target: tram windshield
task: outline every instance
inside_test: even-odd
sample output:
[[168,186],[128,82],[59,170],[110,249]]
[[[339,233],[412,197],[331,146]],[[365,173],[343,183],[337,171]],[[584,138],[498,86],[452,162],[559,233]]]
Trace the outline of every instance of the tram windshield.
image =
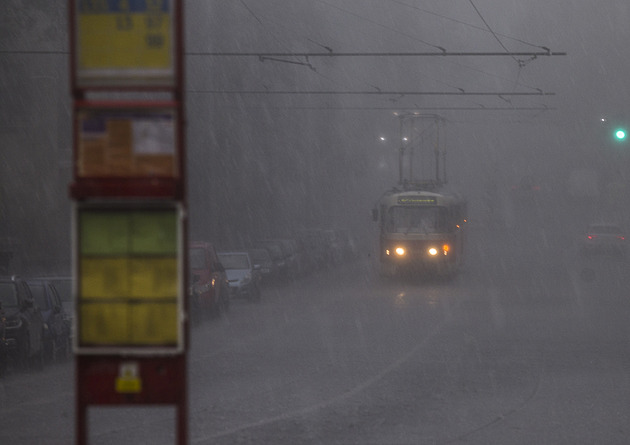
[[444,232],[448,231],[447,216],[447,209],[443,207],[431,206],[414,207],[410,206],[394,206],[389,209],[385,226],[386,231],[392,233],[423,233],[423,234]]

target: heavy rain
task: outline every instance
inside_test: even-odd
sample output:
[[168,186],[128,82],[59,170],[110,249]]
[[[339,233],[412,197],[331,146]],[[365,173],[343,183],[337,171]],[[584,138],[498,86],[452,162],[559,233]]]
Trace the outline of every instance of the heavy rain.
[[[177,247],[189,268],[178,277],[186,282],[186,419],[188,444],[526,444],[627,443],[630,436],[630,264],[628,258],[630,140],[629,85],[630,3],[624,0],[578,1],[506,0],[255,0],[163,0],[167,6],[182,5],[186,240]],[[78,283],[80,202],[70,194],[77,171],[72,80],[70,27],[77,14],[71,8],[146,6],[147,2],[4,0],[0,3],[0,432],[0,444],[65,444],[77,441],[77,354],[83,337],[99,343],[99,328],[76,324],[88,316],[74,305],[92,282]],[[176,409],[165,404],[92,405],[87,412],[85,431],[90,444],[177,444]],[[12,302],[14,285],[23,286],[33,298],[22,304]],[[120,91],[100,91],[96,100],[120,100]]]

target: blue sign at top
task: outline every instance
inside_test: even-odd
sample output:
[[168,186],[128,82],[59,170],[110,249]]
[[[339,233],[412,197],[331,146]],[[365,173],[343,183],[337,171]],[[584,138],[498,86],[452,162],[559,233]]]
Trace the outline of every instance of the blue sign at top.
[[78,0],[78,7],[79,13],[86,14],[115,13],[145,13],[158,12],[165,13],[169,12],[170,0]]

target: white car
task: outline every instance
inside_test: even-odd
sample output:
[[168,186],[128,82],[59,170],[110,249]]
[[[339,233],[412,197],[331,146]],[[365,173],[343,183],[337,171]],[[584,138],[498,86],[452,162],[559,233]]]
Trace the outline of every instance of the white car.
[[245,297],[251,300],[259,300],[261,295],[259,286],[260,276],[260,265],[254,265],[247,251],[233,251],[231,252],[222,252],[218,253],[218,257],[226,272],[229,284],[231,295],[235,297]]

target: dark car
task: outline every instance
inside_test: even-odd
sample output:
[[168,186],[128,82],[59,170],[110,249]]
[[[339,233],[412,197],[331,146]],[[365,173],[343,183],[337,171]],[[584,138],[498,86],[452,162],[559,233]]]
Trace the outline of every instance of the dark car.
[[0,279],[0,306],[4,314],[8,358],[19,366],[24,368],[31,366],[39,369],[43,369],[44,347],[44,321],[40,311],[35,302],[28,286],[24,280],[14,277]]
[[8,344],[6,336],[6,319],[4,311],[0,306],[0,377],[5,373],[8,363]]
[[283,279],[288,278],[290,274],[289,263],[287,256],[283,248],[281,241],[277,240],[262,240],[257,243],[257,247],[266,249],[271,257],[274,264],[274,269],[278,278]]
[[71,354],[71,329],[69,318],[65,313],[62,300],[55,286],[50,281],[44,280],[27,280],[27,284],[30,289],[36,304],[40,310],[45,324],[44,335],[44,358],[48,361],[56,361],[65,360],[69,358]]
[[54,276],[45,278],[55,289],[60,298],[63,309],[64,316],[67,318],[67,323],[71,330],[70,334],[71,340],[73,335],[74,303],[72,289],[72,278],[65,276]]
[[260,266],[260,273],[262,282],[267,282],[271,280],[275,277],[276,272],[275,271],[274,263],[267,249],[259,248],[256,249],[249,249],[248,252],[251,260],[254,264]]

